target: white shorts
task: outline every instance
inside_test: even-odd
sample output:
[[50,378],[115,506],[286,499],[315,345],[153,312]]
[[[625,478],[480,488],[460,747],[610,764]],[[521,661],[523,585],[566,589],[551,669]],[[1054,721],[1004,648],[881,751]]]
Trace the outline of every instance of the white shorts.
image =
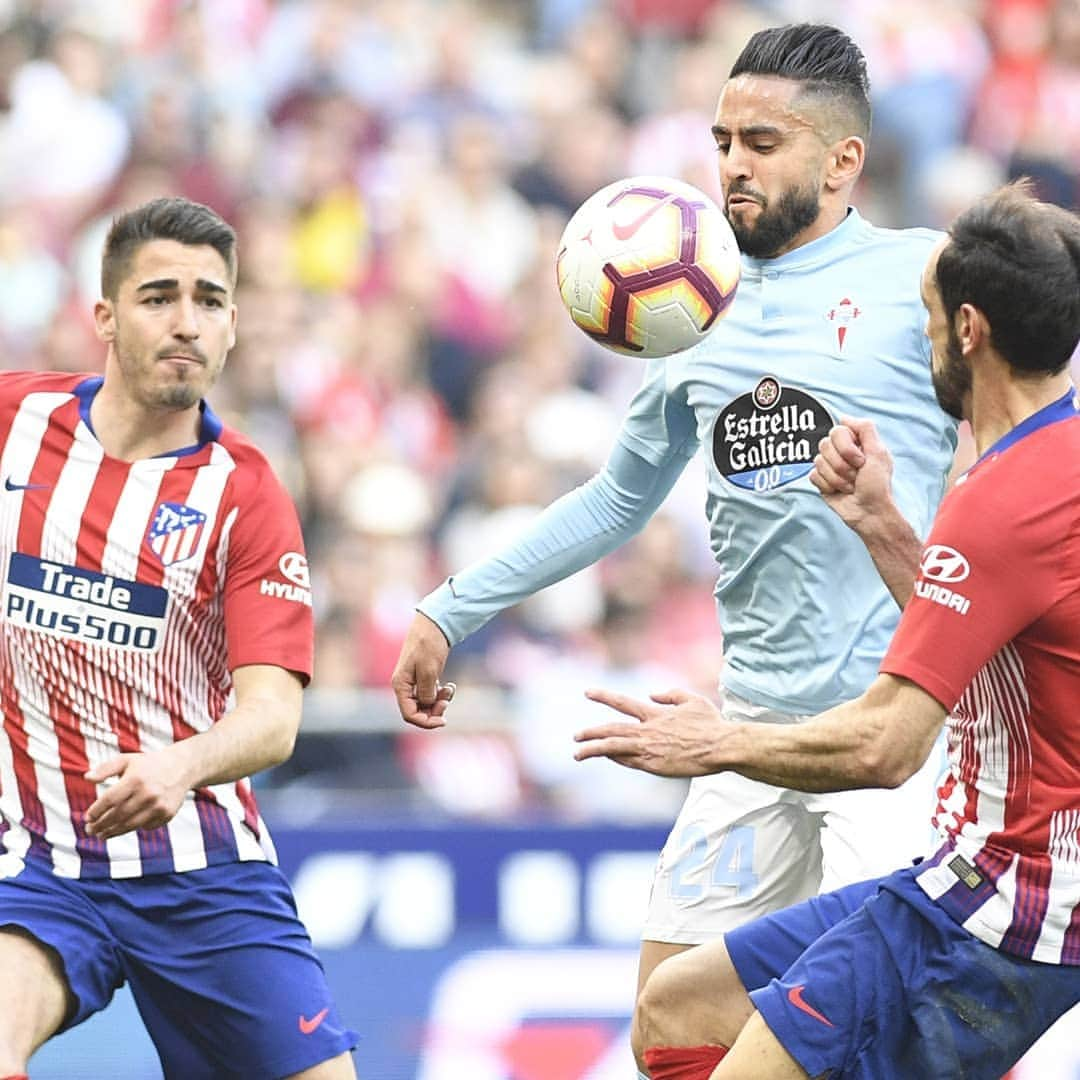
[[[929,821],[935,805],[936,788],[945,767],[943,742],[940,738],[920,771],[898,788],[857,790],[826,794],[808,794],[750,780],[732,772],[693,779],[685,801],[659,859],[642,936],[643,940],[694,945],[717,938],[728,930],[822,892],[897,870],[930,850],[934,834]],[[726,693],[723,708],[728,719],[775,723],[801,722],[808,718],[781,714]]]

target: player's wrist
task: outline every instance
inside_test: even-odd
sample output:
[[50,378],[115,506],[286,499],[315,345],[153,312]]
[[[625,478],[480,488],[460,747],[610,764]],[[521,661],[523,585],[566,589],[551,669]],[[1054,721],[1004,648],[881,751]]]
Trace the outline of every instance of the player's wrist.
[[167,755],[170,761],[170,775],[173,785],[186,792],[193,790],[202,785],[201,767],[203,758],[198,752],[197,736],[191,736],[166,748],[162,752]]
[[868,547],[878,544],[888,546],[905,541],[914,536],[913,530],[891,497],[887,497],[866,510],[851,526]]

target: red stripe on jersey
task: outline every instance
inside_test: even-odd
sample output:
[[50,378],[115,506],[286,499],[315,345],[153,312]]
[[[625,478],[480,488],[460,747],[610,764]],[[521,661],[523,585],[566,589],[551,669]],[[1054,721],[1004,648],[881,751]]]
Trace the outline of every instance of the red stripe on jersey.
[[[21,823],[32,835],[32,848],[36,848],[40,853],[48,851],[42,839],[45,832],[45,815],[43,806],[38,795],[36,776],[33,762],[28,751],[28,740],[22,715],[6,711],[4,718],[4,730],[9,742],[22,814]],[[13,692],[8,700],[15,698]]]
[[[27,479],[19,478],[20,482],[41,486],[23,491],[17,539],[17,550],[27,553],[36,553],[40,551],[46,513],[53,490],[56,486],[74,440],[72,434],[79,420],[77,399],[73,399],[55,410],[43,436],[37,457]],[[62,417],[63,423],[57,422]]]
[[942,818],[946,811],[948,802],[952,795],[957,783],[955,775],[950,771],[946,775],[937,792],[938,801],[932,819],[932,825],[935,830],[943,827]]
[[1070,922],[1064,936],[1062,951],[1062,964],[1080,965],[1080,905],[1076,905],[1072,912]]
[[[94,514],[83,514],[77,545],[76,565],[104,573],[103,561],[108,537],[108,525],[113,519],[122,493],[130,473],[130,466],[111,458],[103,458],[87,500],[87,505],[94,507]],[[123,698],[121,706],[108,709],[110,725],[116,735],[120,753],[138,753],[141,748],[138,726],[131,707],[131,694],[127,688],[113,687],[113,693]],[[72,651],[85,658],[85,648],[73,644]],[[87,681],[80,685],[93,685]],[[86,675],[91,675],[88,665]]]
[[961,815],[950,826],[950,832],[955,833],[968,824],[975,824],[978,820],[978,790],[975,782],[980,773],[981,763],[976,730],[976,719],[972,710],[967,707],[967,699],[963,697],[954,715],[957,717],[959,752],[959,772],[966,796],[965,805]]
[[81,566],[99,571],[103,569],[103,560],[107,538],[107,525],[113,518],[125,483],[129,474],[129,466],[110,458],[104,458],[99,466],[87,500],[87,505],[94,507],[94,515],[83,514],[78,538],[76,563]]
[[106,851],[105,841],[90,837],[85,830],[86,810],[97,798],[97,787],[83,776],[89,768],[85,739],[79,727],[79,718],[65,706],[55,695],[50,695],[50,714],[55,732],[64,784],[71,811],[71,819],[76,838],[76,850],[81,857],[100,858]]
[[254,795],[249,783],[245,781],[238,781],[235,786],[236,793],[244,809],[244,823],[250,830],[256,839],[260,839],[259,812]]

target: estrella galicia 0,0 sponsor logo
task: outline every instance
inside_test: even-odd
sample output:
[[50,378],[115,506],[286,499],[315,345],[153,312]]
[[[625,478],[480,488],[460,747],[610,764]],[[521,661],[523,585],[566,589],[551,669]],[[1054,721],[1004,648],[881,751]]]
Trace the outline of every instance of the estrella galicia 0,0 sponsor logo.
[[764,376],[752,391],[736,398],[720,411],[714,424],[712,445],[713,459],[721,475],[738,487],[757,492],[772,491],[810,473],[820,440],[827,435],[835,422],[824,405],[808,393],[782,384],[773,376]]

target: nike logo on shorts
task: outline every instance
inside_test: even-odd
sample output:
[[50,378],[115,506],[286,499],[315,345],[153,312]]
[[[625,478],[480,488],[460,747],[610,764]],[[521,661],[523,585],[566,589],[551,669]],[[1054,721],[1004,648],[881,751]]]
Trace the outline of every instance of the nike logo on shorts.
[[803,999],[804,985],[799,985],[788,990],[788,1000],[799,1009],[820,1022],[830,1027],[836,1026],[816,1009]]
[[322,1024],[329,1012],[329,1008],[324,1008],[309,1019],[300,1014],[298,1022],[300,1032],[305,1035],[311,1035]]

